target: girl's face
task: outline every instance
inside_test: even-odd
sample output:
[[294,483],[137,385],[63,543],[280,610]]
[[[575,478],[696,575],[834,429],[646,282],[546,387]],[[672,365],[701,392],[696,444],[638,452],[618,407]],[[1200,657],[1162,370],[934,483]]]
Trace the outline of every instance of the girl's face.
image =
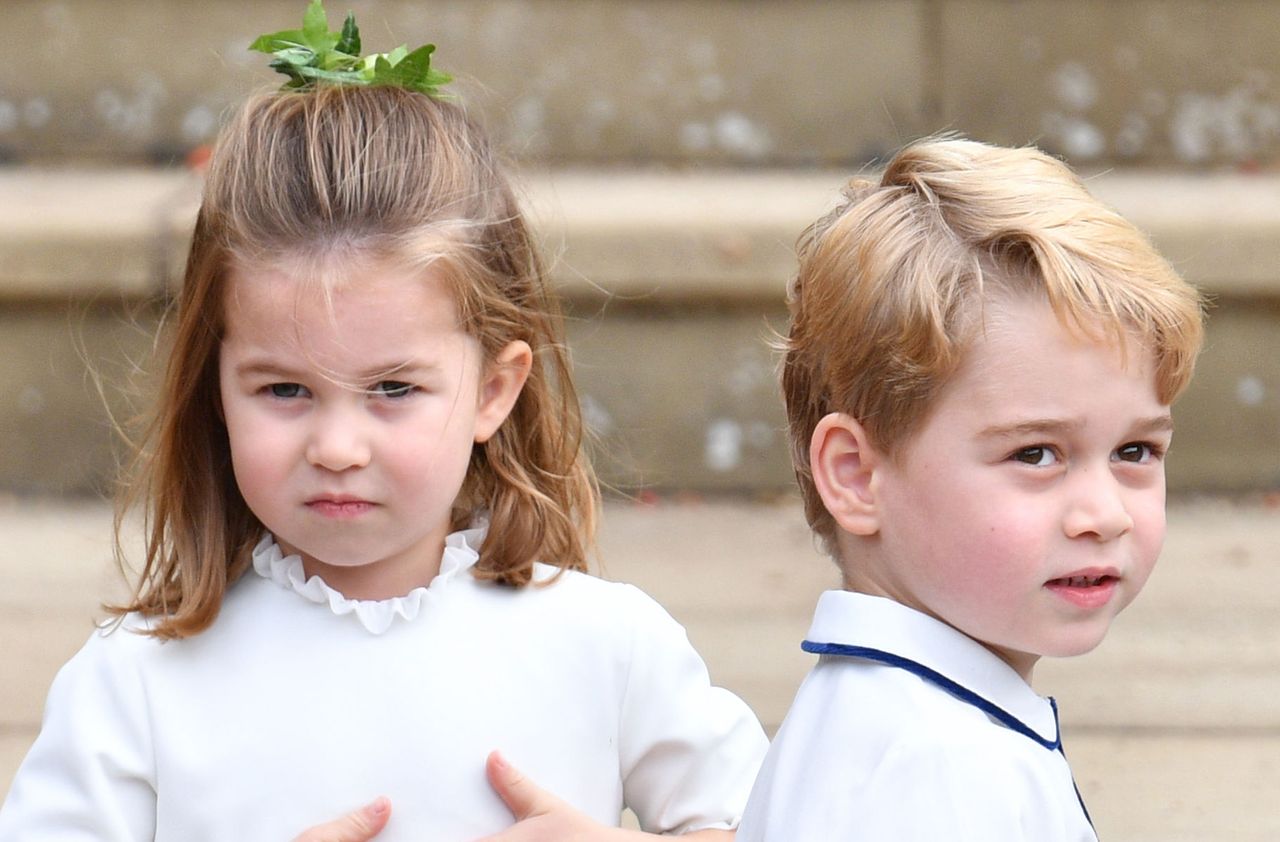
[[438,571],[453,504],[463,484],[474,443],[486,441],[496,432],[517,398],[532,360],[528,344],[514,341],[487,364],[477,341],[458,326],[453,299],[442,280],[388,263],[357,258],[326,267],[338,280],[327,296],[320,284],[305,280],[290,263],[233,267],[227,289],[225,331],[219,354],[221,402],[237,485],[250,510],[271,531],[284,552],[300,554],[306,575],[317,575],[351,599],[386,599],[428,583]]

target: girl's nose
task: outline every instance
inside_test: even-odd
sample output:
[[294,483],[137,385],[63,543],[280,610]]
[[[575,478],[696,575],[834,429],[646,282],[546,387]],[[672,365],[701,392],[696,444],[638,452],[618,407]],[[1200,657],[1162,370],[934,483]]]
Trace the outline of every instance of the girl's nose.
[[335,473],[368,465],[371,457],[371,445],[357,420],[346,413],[330,411],[318,415],[309,433],[305,456],[309,464]]
[[1072,485],[1072,494],[1064,520],[1064,530],[1068,537],[1092,537],[1102,541],[1112,540],[1125,534],[1133,528],[1134,522],[1127,508],[1123,486],[1110,470],[1088,468],[1080,471]]

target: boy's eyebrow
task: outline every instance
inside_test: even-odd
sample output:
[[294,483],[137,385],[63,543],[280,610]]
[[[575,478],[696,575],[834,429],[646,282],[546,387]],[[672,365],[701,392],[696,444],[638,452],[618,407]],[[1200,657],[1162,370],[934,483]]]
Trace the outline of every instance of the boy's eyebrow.
[[1172,433],[1174,429],[1174,425],[1172,417],[1169,413],[1164,413],[1160,415],[1141,420],[1134,425],[1134,430],[1142,434],[1163,433]]
[[[1081,419],[1050,419],[1036,419],[1003,425],[999,424],[990,426],[982,430],[979,435],[985,438],[1010,438],[1028,435],[1056,433],[1061,434],[1077,432],[1085,425]],[[1168,412],[1138,420],[1130,427],[1134,435],[1150,435],[1158,433],[1171,433],[1174,427],[1172,417]]]
[[1083,427],[1083,422],[1078,420],[1058,419],[1036,419],[1014,423],[992,425],[983,429],[979,434],[982,438],[1007,438],[1038,434],[1055,433],[1068,433],[1076,431]]

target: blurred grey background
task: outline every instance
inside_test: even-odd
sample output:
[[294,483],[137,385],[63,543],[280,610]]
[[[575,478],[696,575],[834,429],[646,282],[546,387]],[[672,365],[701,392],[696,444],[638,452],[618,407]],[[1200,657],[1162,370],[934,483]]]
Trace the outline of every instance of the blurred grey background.
[[[347,8],[357,13],[368,49],[429,40],[440,45],[436,60],[461,78],[460,89],[515,152],[526,159],[560,164],[856,167],[922,134],[949,127],[1004,145],[1035,142],[1075,163],[1189,168],[1267,166],[1280,148],[1277,36],[1280,6],[1258,0],[523,0],[354,0],[328,3],[335,30]],[[8,158],[23,162],[167,163],[212,138],[221,112],[248,90],[270,78],[263,57],[244,48],[261,31],[300,25],[302,0],[131,2],[127,0],[5,0],[5,30],[11,35],[0,101],[0,141]]]
[[[815,552],[795,503],[769,336],[786,327],[783,294],[797,234],[833,202],[842,183],[914,138],[947,130],[1006,145],[1036,144],[1077,166],[1097,194],[1136,222],[1211,301],[1208,340],[1197,378],[1175,412],[1178,430],[1169,470],[1174,499],[1164,567],[1097,654],[1041,667],[1036,687],[1058,697],[1075,770],[1105,840],[1280,839],[1280,705],[1280,612],[1275,611],[1280,498],[1280,1],[1226,0],[329,0],[331,26],[355,10],[369,51],[435,41],[437,65],[458,77],[453,88],[508,150],[567,307],[571,350],[603,480],[613,489],[601,540],[606,574],[646,586],[687,626],[718,680],[740,692],[774,729],[810,659],[797,650],[816,593],[837,583],[832,566]],[[280,81],[246,45],[259,33],[298,26],[306,0],[0,0],[0,413],[0,793],[35,734],[49,678],[88,634],[96,603],[120,586],[109,565],[107,493],[121,449],[112,425],[146,405],[154,333],[179,277],[200,188],[199,166],[223,116],[243,95]]]
[[[1173,488],[1240,491],[1280,486],[1280,339],[1280,181],[1280,3],[1251,0],[488,0],[421,2],[365,0],[330,4],[331,26],[352,8],[362,25],[366,50],[435,41],[437,65],[459,77],[454,88],[515,158],[569,307],[577,366],[606,481],[618,488],[787,492],[790,478],[767,336],[786,323],[782,297],[796,235],[832,201],[842,181],[921,135],[947,130],[1002,144],[1037,144],[1083,170],[1098,194],[1135,220],[1215,303],[1201,375],[1180,408]],[[6,59],[0,77],[0,264],[0,395],[0,489],[58,493],[102,490],[112,474],[112,435],[86,359],[123,417],[119,388],[145,354],[161,299],[178,277],[200,181],[188,165],[204,155],[222,117],[244,94],[280,80],[247,45],[257,33],[300,25],[303,0],[5,0]]]

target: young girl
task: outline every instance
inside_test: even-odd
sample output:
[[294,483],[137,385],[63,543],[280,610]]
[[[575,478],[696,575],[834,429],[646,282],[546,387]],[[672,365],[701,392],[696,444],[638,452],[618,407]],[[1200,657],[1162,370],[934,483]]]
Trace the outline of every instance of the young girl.
[[95,634],[58,675],[49,694],[42,731],[18,773],[0,816],[1,840],[282,840],[382,793],[394,815],[379,839],[464,841],[508,828],[513,815],[486,783],[485,758],[494,748],[577,812],[575,827],[616,827],[625,804],[649,831],[674,834],[735,826],[766,745],[759,725],[741,700],[709,684],[704,666],[673,619],[636,589],[583,575],[596,504],[594,485],[579,448],[581,426],[556,314],[529,230],[484,136],[457,104],[401,87],[322,84],[253,97],[225,129],[211,164],[173,326],[172,349],[133,497],[146,516],[146,566],[116,628]]

